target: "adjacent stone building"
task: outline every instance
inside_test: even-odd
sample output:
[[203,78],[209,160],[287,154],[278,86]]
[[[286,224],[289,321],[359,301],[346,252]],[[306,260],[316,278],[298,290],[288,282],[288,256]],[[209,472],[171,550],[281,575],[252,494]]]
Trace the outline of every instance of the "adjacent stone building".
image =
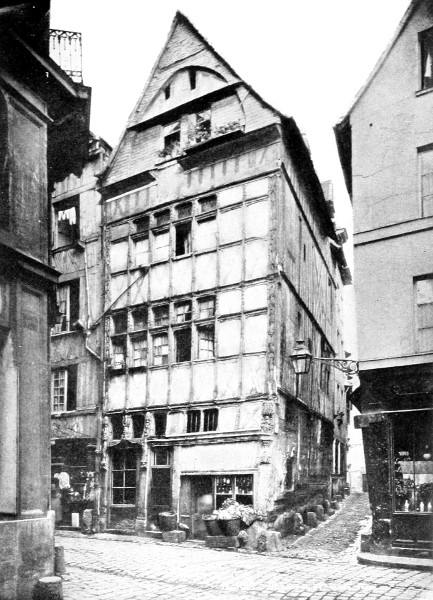
[[177,14],[165,45],[130,118],[122,138],[102,176],[104,267],[104,370],[101,472],[101,518],[109,528],[133,528],[139,533],[157,524],[159,512],[172,509],[197,537],[203,535],[202,515],[211,512],[229,497],[268,511],[278,499],[293,507],[330,494],[344,486],[347,412],[343,375],[327,366],[314,364],[309,375],[296,380],[289,357],[296,339],[304,339],[315,356],[344,355],[341,315],[342,287],[351,281],[341,245],[345,231],[336,232],[328,184],[325,194],[314,170],[310,152],[294,120],[279,113],[242,80],[181,13]]
[[0,395],[0,421],[2,425],[0,440],[0,598],[5,599],[31,599],[33,586],[41,576],[52,574],[54,566],[54,520],[49,509],[50,474],[50,452],[49,327],[55,311],[54,292],[58,274],[49,264],[49,192],[54,183],[72,172],[79,174],[87,145],[90,89],[76,83],[49,58],[49,1],[3,6],[0,16]]
[[354,205],[356,297],[361,386],[353,400],[363,413],[356,421],[363,432],[369,493],[373,512],[371,550],[375,552],[431,551],[433,526],[433,411],[433,126],[431,117],[433,109],[433,6],[428,0],[416,0],[411,3],[394,36],[348,113],[335,129],[346,182]]

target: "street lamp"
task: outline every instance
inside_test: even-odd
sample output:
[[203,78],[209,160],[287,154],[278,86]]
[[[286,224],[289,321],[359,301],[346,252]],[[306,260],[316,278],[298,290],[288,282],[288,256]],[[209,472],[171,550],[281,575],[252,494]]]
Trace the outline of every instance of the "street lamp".
[[292,361],[295,373],[299,375],[308,373],[313,360],[327,364],[349,375],[356,375],[359,373],[358,362],[350,359],[332,358],[313,357],[303,340],[298,340],[290,357]]

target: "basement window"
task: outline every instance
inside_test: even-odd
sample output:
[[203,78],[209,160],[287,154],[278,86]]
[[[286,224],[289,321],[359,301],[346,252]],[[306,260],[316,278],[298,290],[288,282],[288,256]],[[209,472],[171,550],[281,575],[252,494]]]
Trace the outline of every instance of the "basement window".
[[191,253],[191,223],[183,223],[175,226],[175,233],[176,237],[175,242],[175,255],[180,256]]
[[420,41],[421,57],[421,89],[428,89],[433,87],[433,28],[421,33],[419,37]]
[[204,419],[203,427],[203,431],[207,432],[212,431],[216,431],[218,424],[218,409],[208,409],[203,411]]
[[184,328],[174,332],[175,348],[175,362],[185,362],[191,360],[191,328]]
[[197,410],[192,410],[187,412],[187,433],[195,433],[200,431],[201,417],[201,411]]

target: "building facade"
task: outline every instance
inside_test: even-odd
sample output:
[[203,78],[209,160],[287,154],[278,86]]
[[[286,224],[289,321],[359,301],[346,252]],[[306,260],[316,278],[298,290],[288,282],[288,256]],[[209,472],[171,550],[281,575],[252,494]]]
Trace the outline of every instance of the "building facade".
[[369,490],[373,514],[371,550],[376,552],[427,551],[432,547],[433,518],[432,403],[433,381],[433,215],[432,192],[433,162],[433,127],[431,121],[433,106],[433,10],[430,2],[421,0],[411,3],[394,37],[346,116],[336,128],[341,161],[354,207],[356,296],[361,386],[354,400],[362,413],[357,422],[363,433]]
[[49,356],[48,333],[54,310],[54,288],[58,273],[49,265],[49,211],[48,193],[54,183],[72,172],[79,173],[87,141],[90,100],[90,90],[73,82],[49,57],[48,41],[49,25],[49,1],[2,8],[0,19],[0,182],[0,420],[3,426],[0,441],[0,556],[1,567],[0,596],[3,600],[32,598],[32,589],[41,576],[54,574],[54,520],[49,509],[50,476],[49,389]]
[[95,481],[97,441],[101,434],[102,413],[101,409],[102,387],[102,328],[94,325],[103,312],[102,288],[103,274],[101,243],[101,207],[100,196],[96,189],[97,180],[96,175],[106,164],[111,148],[101,139],[91,134],[88,145],[88,156],[80,176],[71,175],[56,185],[52,195],[52,265],[60,274],[56,295],[58,315],[51,332],[51,460],[52,505],[56,512],[56,525],[72,526],[72,514],[75,523],[80,520],[84,509],[94,507],[98,492],[98,480]]
[[304,338],[315,356],[330,357],[343,353],[341,313],[342,286],[351,281],[341,246],[345,232],[336,233],[332,217],[332,204],[319,183],[306,144],[293,119],[284,117],[255,93],[211,47],[184,16],[177,13],[167,41],[130,118],[122,138],[102,177],[105,311],[104,326],[105,357],[101,470],[101,516],[109,528],[131,528],[140,532],[157,525],[160,511],[173,510],[196,538],[203,535],[202,515],[214,511],[229,497],[266,512],[281,498],[285,506],[298,506],[341,489],[345,481],[346,407],[343,378],[327,366],[314,366],[310,374],[297,381],[289,358],[295,341]]

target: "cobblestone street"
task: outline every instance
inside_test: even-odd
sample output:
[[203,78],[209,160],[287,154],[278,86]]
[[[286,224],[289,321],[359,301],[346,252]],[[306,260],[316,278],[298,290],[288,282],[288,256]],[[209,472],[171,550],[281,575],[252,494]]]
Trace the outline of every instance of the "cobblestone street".
[[392,599],[409,600],[417,598],[427,600],[432,598],[433,575],[421,571],[361,565],[355,560],[358,547],[357,533],[364,525],[368,510],[366,494],[351,495],[337,514],[318,528],[293,542],[289,540],[287,549],[279,554],[262,554],[208,549],[199,542],[190,542],[180,545],[173,545],[143,538],[105,534],[89,537],[73,532],[58,532],[56,544],[64,546],[67,569],[63,584],[64,600],[139,600],[167,599],[208,600],[241,600],[269,598],[283,600],[335,600]]

